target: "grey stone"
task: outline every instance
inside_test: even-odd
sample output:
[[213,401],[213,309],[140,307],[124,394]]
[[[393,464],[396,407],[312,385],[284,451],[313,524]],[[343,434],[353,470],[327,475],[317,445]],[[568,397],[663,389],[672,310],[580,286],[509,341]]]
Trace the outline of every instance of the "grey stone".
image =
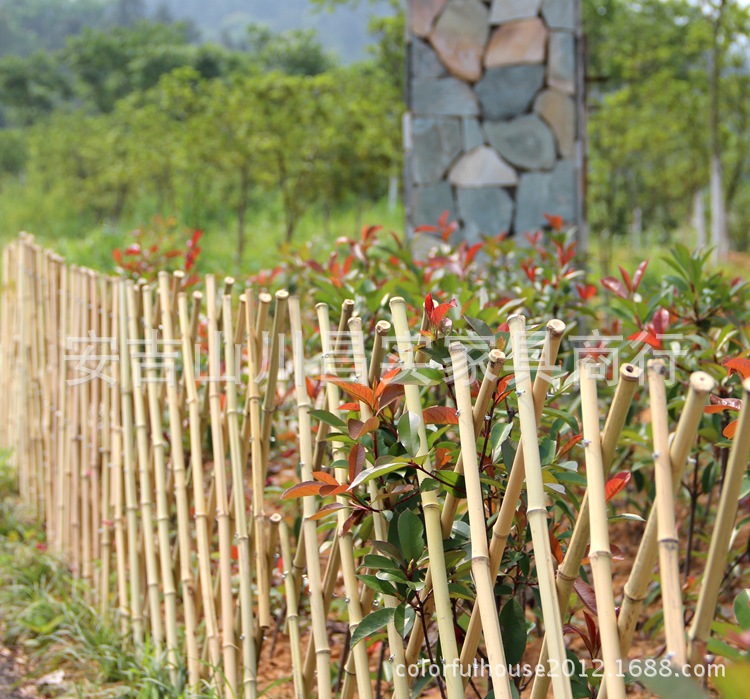
[[456,189],[457,200],[464,238],[469,243],[477,242],[482,234],[492,236],[509,230],[513,217],[513,201],[505,190],[493,187],[486,188]]
[[480,78],[482,73],[482,59],[489,32],[488,13],[487,7],[477,0],[452,0],[441,13],[430,35],[430,41],[443,63],[448,69],[450,73],[468,81],[474,82]]
[[413,81],[412,108],[414,115],[452,116],[475,116],[479,114],[479,109],[477,100],[469,86],[465,83],[454,78],[420,79]]
[[463,147],[464,151],[468,151],[484,144],[484,135],[482,131],[478,119],[467,118],[462,120],[462,125]]
[[526,232],[534,232],[546,224],[544,213],[561,216],[568,223],[575,223],[577,180],[575,164],[570,160],[559,161],[551,173],[528,173],[521,176],[516,196],[516,207],[514,221],[514,234],[518,239]]
[[445,210],[449,211],[449,221],[457,218],[455,205],[451,186],[448,182],[444,181],[440,183],[414,187],[412,194],[412,222],[414,226],[425,225],[434,225]]
[[437,78],[442,77],[447,74],[445,68],[441,63],[438,57],[428,44],[416,38],[412,43],[412,74],[414,78]]
[[510,121],[490,122],[485,122],[485,129],[489,142],[500,154],[504,158],[513,165],[529,170],[542,170],[549,169],[554,165],[556,152],[554,137],[548,126],[537,115],[524,115]]
[[573,34],[566,32],[551,32],[549,38],[547,74],[547,80],[548,86],[570,95],[574,94],[575,90],[575,43]]
[[559,153],[565,158],[571,158],[575,156],[576,121],[575,104],[572,98],[556,90],[551,89],[541,92],[537,97],[534,104],[534,110],[551,128],[555,136]]
[[564,29],[572,31],[575,30],[575,11],[574,0],[544,0],[542,11],[543,16],[547,24],[550,29]]
[[485,118],[490,119],[504,119],[521,114],[527,110],[544,82],[545,69],[543,65],[522,65],[488,69],[484,76],[476,85],[475,91],[481,103]]
[[494,0],[492,4],[490,18],[490,23],[495,24],[522,19],[537,17],[542,0]]
[[516,185],[518,180],[517,174],[513,168],[501,159],[491,147],[481,146],[460,157],[451,169],[448,180],[454,185],[460,187],[480,187]]
[[461,127],[458,119],[452,118],[433,119],[429,118],[414,118],[412,124],[413,181],[418,184],[436,182],[442,179],[447,169],[462,150],[462,142]]

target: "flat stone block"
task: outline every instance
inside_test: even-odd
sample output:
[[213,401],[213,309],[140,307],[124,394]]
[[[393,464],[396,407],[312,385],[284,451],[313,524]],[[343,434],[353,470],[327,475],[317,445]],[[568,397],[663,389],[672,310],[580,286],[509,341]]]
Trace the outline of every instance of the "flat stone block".
[[447,78],[435,79],[418,79],[413,81],[412,104],[413,113],[417,116],[423,115],[432,116],[477,116],[479,112],[479,105],[473,92],[467,84],[455,78]]
[[575,41],[572,33],[555,31],[550,33],[549,38],[547,73],[547,82],[549,87],[555,88],[567,94],[573,95],[575,91]]
[[542,0],[494,0],[491,7],[490,20],[490,24],[499,24],[504,22],[535,17],[538,15]]
[[414,118],[412,124],[412,173],[413,181],[418,184],[425,184],[441,180],[449,166],[462,151],[462,137],[460,121],[456,118],[444,118],[440,119],[426,118]]
[[412,199],[412,221],[414,226],[427,225],[434,225],[445,210],[449,211],[449,220],[457,219],[456,209],[451,186],[446,180],[441,183],[414,187]]
[[535,96],[544,83],[545,69],[543,65],[522,65],[488,69],[483,77],[476,86],[475,91],[480,101],[486,119],[505,119],[519,115],[528,110]]
[[466,118],[462,120],[463,151],[469,151],[484,144],[484,135],[478,120],[473,118]]
[[490,68],[511,65],[540,63],[544,62],[546,44],[548,32],[544,22],[538,18],[533,18],[504,24],[493,31],[485,56],[485,67]]
[[436,54],[427,43],[416,38],[412,43],[411,55],[412,71],[413,78],[437,78],[445,76],[447,72]]
[[542,8],[542,14],[547,24],[550,29],[563,29],[571,31],[575,31],[575,11],[574,0],[544,0]]
[[450,170],[449,179],[453,185],[466,188],[475,187],[502,186],[511,186],[516,184],[518,180],[516,172],[508,163],[504,162],[492,148],[485,146],[480,146],[461,157]]
[[550,127],[555,137],[559,154],[565,158],[573,158],[575,154],[576,122],[575,104],[572,98],[556,90],[551,89],[541,92],[537,97],[534,104],[534,110]]
[[447,0],[407,0],[409,7],[409,13],[411,28],[412,32],[417,36],[423,38],[428,36],[432,30],[435,19],[446,4]]
[[543,170],[550,169],[554,165],[556,152],[554,137],[548,126],[537,115],[524,115],[509,121],[485,122],[485,130],[490,144],[497,150],[500,155],[513,165],[528,170]]
[[456,188],[456,195],[464,238],[470,244],[478,241],[481,235],[492,236],[509,230],[513,217],[514,204],[511,198],[507,192],[498,188],[474,188],[468,189]]
[[453,0],[446,7],[438,19],[430,35],[430,42],[440,58],[451,74],[471,82],[477,81],[482,76],[482,60],[489,32],[488,15],[487,7],[478,0]]
[[544,214],[559,215],[568,223],[575,222],[577,179],[575,166],[572,160],[559,161],[551,173],[528,173],[521,176],[516,196],[516,205],[514,221],[514,233],[517,238],[527,232],[534,232],[547,224]]

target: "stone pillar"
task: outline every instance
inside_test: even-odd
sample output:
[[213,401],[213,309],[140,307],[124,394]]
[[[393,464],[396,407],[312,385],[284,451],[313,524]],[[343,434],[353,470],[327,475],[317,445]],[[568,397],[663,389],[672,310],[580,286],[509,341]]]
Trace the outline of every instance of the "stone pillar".
[[462,238],[473,243],[481,234],[494,235],[507,230],[516,236],[545,226],[545,213],[562,217],[569,224],[581,224],[581,139],[579,133],[580,114],[577,62],[579,0],[407,0],[408,92],[405,124],[407,213],[409,229],[424,224],[434,224],[443,211],[449,211],[451,219],[459,221]]

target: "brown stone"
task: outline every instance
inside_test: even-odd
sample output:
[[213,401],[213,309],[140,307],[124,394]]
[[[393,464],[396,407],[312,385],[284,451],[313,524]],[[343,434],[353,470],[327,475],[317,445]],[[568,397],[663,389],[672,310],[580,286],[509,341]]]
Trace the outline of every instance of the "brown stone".
[[446,4],[447,0],[408,0],[411,25],[411,30],[415,35],[423,38],[428,36],[432,30],[433,24],[437,16]]
[[494,0],[492,4],[490,20],[491,24],[498,24],[510,21],[529,18],[537,16],[542,0]]
[[449,176],[449,180],[454,186],[470,188],[474,187],[511,186],[517,184],[518,176],[514,169],[499,156],[491,147],[481,146],[463,155],[452,167]]
[[551,128],[556,140],[558,151],[563,158],[573,158],[575,154],[576,119],[574,99],[554,89],[548,89],[538,95],[534,104],[534,110]]
[[442,62],[453,75],[471,82],[478,81],[482,74],[482,60],[489,32],[488,19],[488,8],[478,0],[452,0],[441,14],[430,36],[430,40]]
[[522,64],[538,64],[544,61],[546,44],[548,32],[542,20],[538,18],[532,18],[504,24],[493,31],[485,57],[485,66],[489,68]]

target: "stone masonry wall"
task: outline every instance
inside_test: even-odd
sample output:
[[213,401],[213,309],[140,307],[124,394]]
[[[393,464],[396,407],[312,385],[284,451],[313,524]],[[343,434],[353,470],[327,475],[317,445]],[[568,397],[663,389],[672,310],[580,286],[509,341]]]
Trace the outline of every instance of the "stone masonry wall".
[[409,227],[434,223],[445,209],[459,222],[464,239],[474,243],[481,234],[493,235],[507,230],[517,235],[545,225],[544,213],[562,216],[568,223],[578,223],[580,177],[576,93],[576,46],[577,0],[407,0],[407,25],[409,50],[408,113],[405,124],[407,211]]

